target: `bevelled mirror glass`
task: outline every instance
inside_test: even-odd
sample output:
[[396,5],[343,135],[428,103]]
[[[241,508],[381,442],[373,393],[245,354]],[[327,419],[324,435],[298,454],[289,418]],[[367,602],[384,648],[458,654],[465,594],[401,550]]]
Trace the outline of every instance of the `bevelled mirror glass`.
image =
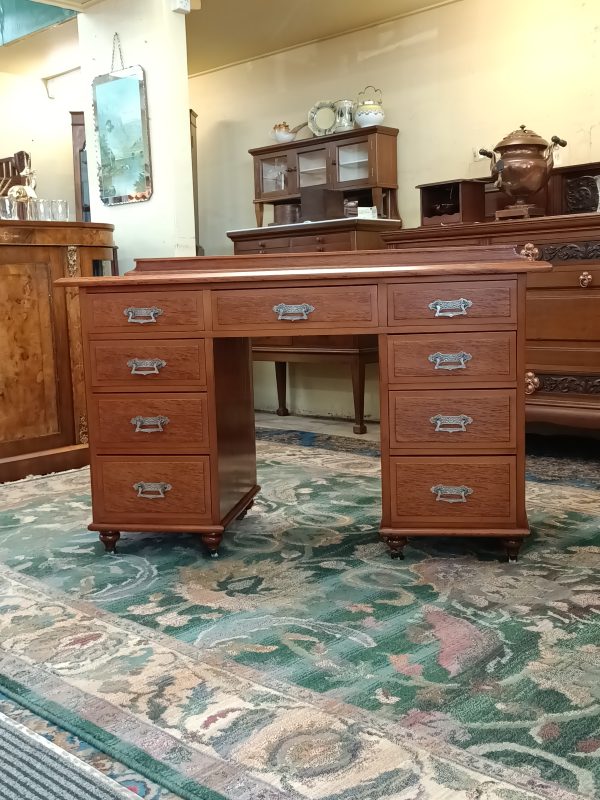
[[93,82],[94,119],[97,141],[98,175],[101,200],[104,204],[109,205],[146,201],[152,196],[152,180],[147,105],[144,72],[142,67],[138,65],[96,77]]

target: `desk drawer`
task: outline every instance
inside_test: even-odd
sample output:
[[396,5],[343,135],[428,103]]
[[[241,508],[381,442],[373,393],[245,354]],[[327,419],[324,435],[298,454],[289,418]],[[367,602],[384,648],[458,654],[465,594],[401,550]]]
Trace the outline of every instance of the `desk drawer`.
[[93,461],[93,481],[92,485],[94,522],[98,524],[140,524],[143,530],[144,522],[159,526],[163,521],[167,530],[169,524],[200,524],[210,522],[211,513],[210,496],[210,465],[208,456],[96,456]]
[[514,525],[516,521],[516,456],[474,456],[444,457],[407,457],[390,459],[391,503],[391,513],[392,523],[427,527],[440,525],[440,534],[444,533],[444,528],[459,528],[464,525],[487,529],[492,525]]
[[444,383],[458,384],[470,381],[491,382],[512,382],[516,380],[516,333],[511,331],[489,333],[473,332],[457,333],[392,335],[388,337],[388,379],[390,384],[407,384],[417,382],[421,385],[432,385]]
[[296,236],[291,239],[291,250],[294,252],[313,252],[336,251],[344,251],[353,249],[351,234],[347,233],[333,233],[328,234],[305,236]]
[[516,389],[493,389],[492,390],[398,391],[389,392],[389,429],[391,449],[426,449],[450,452],[472,449],[497,448],[514,449],[516,445]]
[[455,328],[473,323],[490,324],[516,324],[517,314],[517,281],[513,280],[503,281],[480,281],[409,284],[391,284],[388,288],[388,325],[404,325],[435,324],[441,328]]
[[131,290],[124,292],[85,293],[84,305],[89,331],[101,333],[117,331],[124,333],[135,333],[149,336],[158,335],[164,331],[176,331],[204,330],[203,295],[202,290],[161,290],[156,292]]
[[262,328],[260,330],[287,331],[293,326],[293,334],[300,328],[321,328],[370,327],[377,324],[377,286],[360,286],[304,287],[267,289],[218,291],[213,293],[213,325],[215,330]]
[[185,388],[204,387],[206,382],[204,339],[171,340],[151,339],[138,339],[125,342],[92,340],[89,345],[90,349],[91,381],[93,387],[117,386],[136,391],[148,391],[149,387],[167,389],[181,386]]
[[263,252],[284,252],[289,250],[290,244],[290,237],[285,237],[265,238],[261,239],[253,238],[249,240],[235,242],[234,248],[235,254],[249,254]]
[[200,452],[207,451],[209,446],[208,403],[206,393],[169,394],[165,393],[137,393],[133,394],[95,394],[89,406],[89,423],[95,450],[111,453],[145,453]]

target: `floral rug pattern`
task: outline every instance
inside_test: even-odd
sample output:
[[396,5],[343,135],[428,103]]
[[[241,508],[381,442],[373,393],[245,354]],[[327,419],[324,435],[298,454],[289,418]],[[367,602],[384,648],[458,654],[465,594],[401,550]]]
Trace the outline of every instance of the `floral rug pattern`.
[[517,564],[500,563],[493,542],[443,540],[410,542],[404,562],[391,561],[376,536],[380,500],[378,459],[371,454],[266,438],[259,442],[261,493],[255,508],[229,531],[219,560],[208,559],[194,536],[123,535],[117,556],[106,556],[86,525],[89,518],[88,473],[84,470],[8,485],[0,490],[0,644],[0,668],[9,697],[40,713],[51,702],[69,711],[71,728],[108,731],[114,740],[98,744],[143,774],[169,773],[160,785],[180,796],[299,797],[363,800],[423,798],[523,800],[530,797],[595,797],[600,791],[600,492],[590,479],[531,480],[527,488],[532,533]]

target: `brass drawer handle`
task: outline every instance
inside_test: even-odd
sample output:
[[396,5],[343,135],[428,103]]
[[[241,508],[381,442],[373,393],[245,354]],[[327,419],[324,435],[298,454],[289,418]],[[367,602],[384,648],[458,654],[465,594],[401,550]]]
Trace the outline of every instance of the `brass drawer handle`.
[[171,490],[172,486],[168,483],[162,482],[145,482],[141,481],[133,484],[134,491],[135,489],[137,493],[137,497],[148,499],[154,499],[165,498],[165,493]]
[[439,414],[430,418],[430,422],[436,426],[434,432],[446,432],[450,433],[457,432],[466,432],[466,426],[471,424],[474,420],[469,416],[464,414],[452,416],[446,416]]
[[592,274],[586,271],[584,271],[579,277],[579,283],[582,288],[587,288],[592,284],[593,278]]
[[462,351],[458,353],[451,353],[447,354],[438,352],[429,355],[428,360],[435,365],[434,369],[454,370],[461,369],[466,369],[466,363],[472,359],[472,354]]
[[157,323],[157,317],[163,314],[163,309],[156,307],[142,307],[138,308],[134,307],[128,307],[123,310],[123,314],[127,317],[127,322],[140,324]]
[[142,432],[143,433],[147,433],[164,432],[164,426],[170,422],[169,418],[164,416],[145,417],[137,415],[129,421],[135,428],[134,433]]
[[159,374],[160,369],[166,367],[167,363],[161,359],[142,359],[134,358],[127,361],[127,366],[130,367],[132,375],[142,375]]
[[281,320],[295,321],[302,320],[307,320],[309,314],[315,311],[315,307],[307,303],[292,305],[281,303],[272,307],[272,310],[278,315],[276,319]]
[[467,503],[467,496],[473,494],[473,489],[464,485],[458,486],[435,485],[431,487],[431,492],[436,495],[436,502],[438,501],[450,503]]
[[462,315],[467,316],[467,309],[471,308],[473,304],[471,300],[464,298],[460,298],[456,300],[443,300],[439,299],[431,302],[428,306],[429,309],[435,311],[435,317],[453,317]]

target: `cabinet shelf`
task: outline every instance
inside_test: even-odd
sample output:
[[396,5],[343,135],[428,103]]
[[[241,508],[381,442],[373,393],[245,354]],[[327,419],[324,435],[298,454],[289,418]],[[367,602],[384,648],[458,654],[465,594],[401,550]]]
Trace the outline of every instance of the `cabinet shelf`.
[[[264,205],[297,200],[300,189],[316,186],[343,194],[343,199],[356,200],[359,192],[361,204],[376,205],[380,218],[399,219],[397,204],[397,129],[380,126],[371,126],[310,139],[295,140],[287,143],[256,148],[249,151],[254,161],[254,199],[257,223],[260,228],[263,224]],[[286,172],[286,187],[278,190],[276,198],[271,188],[272,182],[265,182],[265,167],[275,164]]]

